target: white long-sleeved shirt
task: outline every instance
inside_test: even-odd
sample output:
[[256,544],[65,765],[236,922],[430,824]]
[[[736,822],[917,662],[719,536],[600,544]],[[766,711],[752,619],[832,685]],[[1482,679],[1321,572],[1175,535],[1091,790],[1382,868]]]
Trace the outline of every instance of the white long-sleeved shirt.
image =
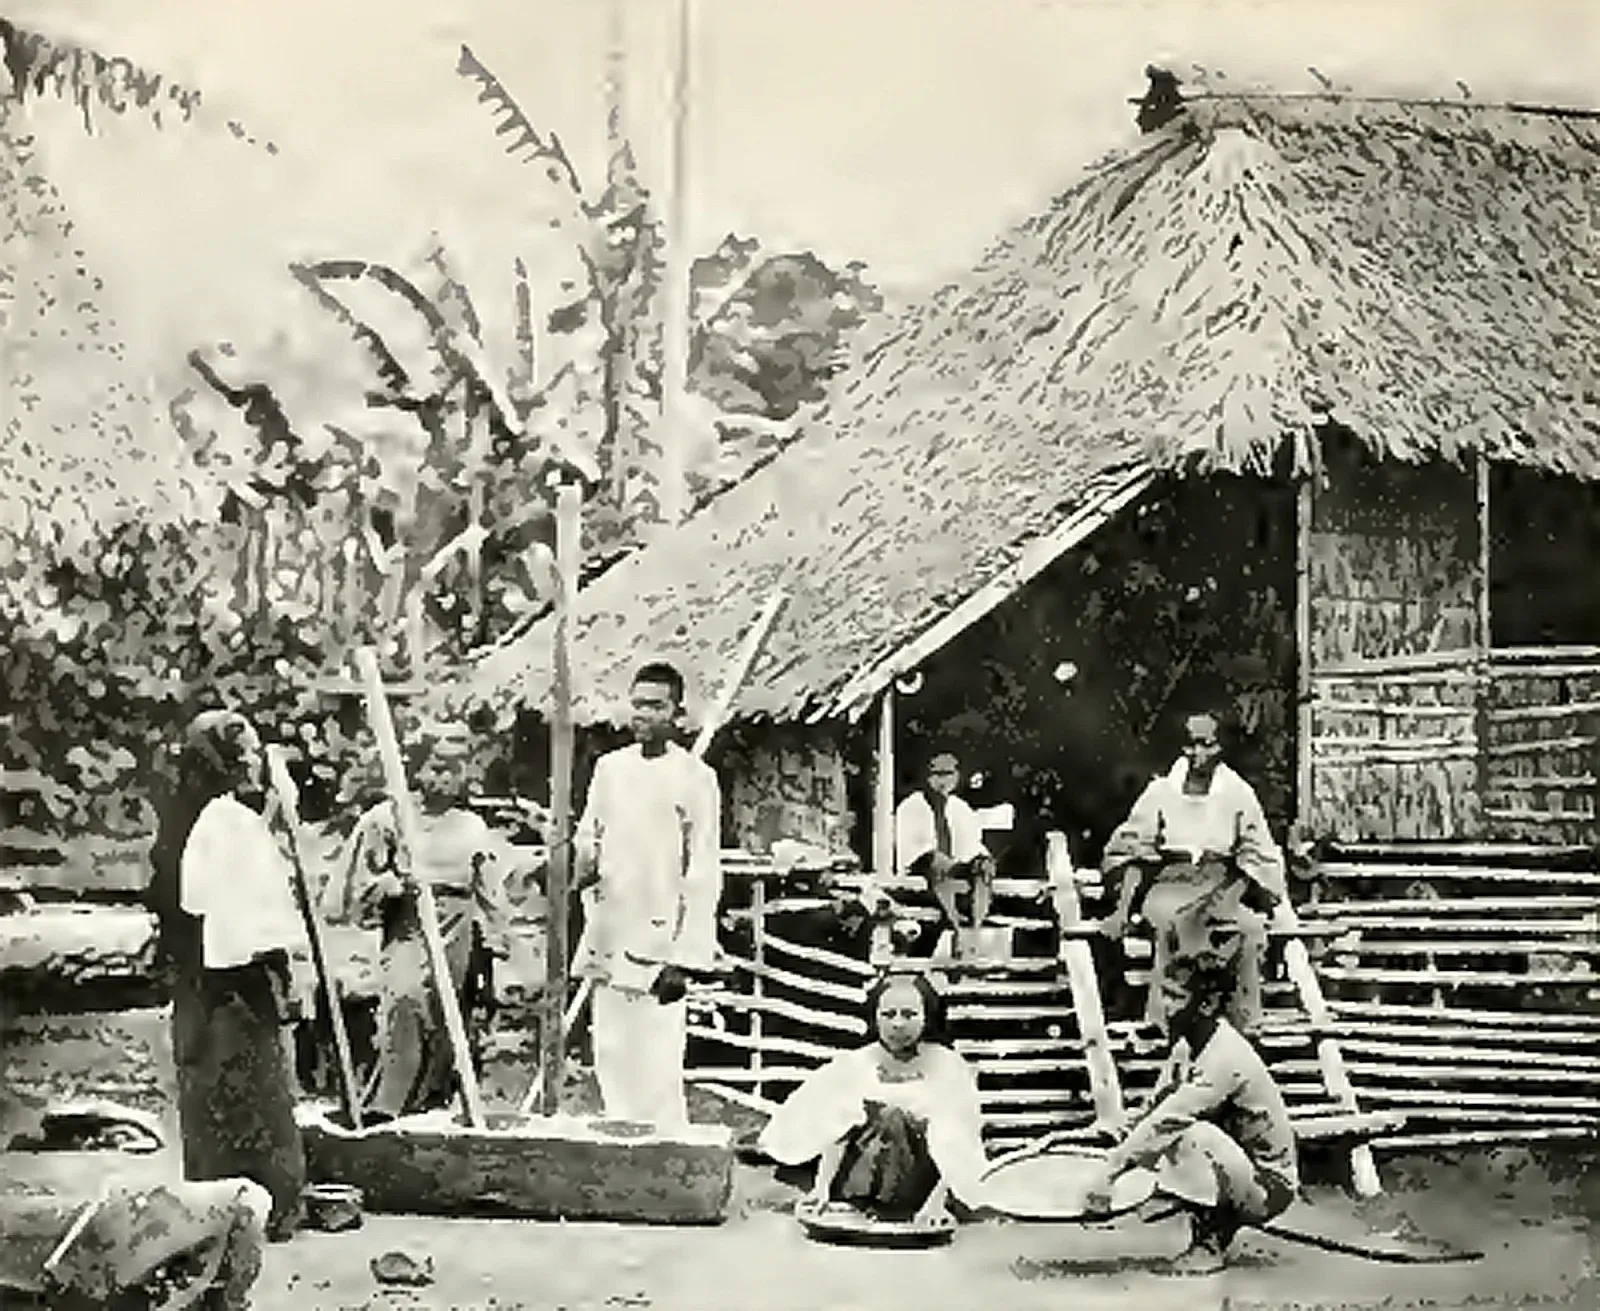
[[183,910],[201,919],[204,966],[208,969],[236,968],[272,950],[299,951],[305,946],[305,926],[295,900],[289,865],[262,816],[229,795],[211,800],[202,811],[188,837],[180,862],[180,894]]
[[[918,860],[936,850],[937,842],[935,819],[931,803],[921,791],[905,797],[895,812],[895,851],[897,872],[904,874]],[[946,798],[945,811],[950,831],[951,858],[959,862],[969,862],[985,852],[981,828],[974,810],[961,798],[953,795]]]
[[716,914],[722,891],[720,787],[714,770],[675,744],[658,756],[648,758],[637,744],[608,754],[598,760],[576,836],[579,855],[597,866],[598,883],[585,894],[587,924],[578,955],[578,971],[621,988],[647,990],[663,963],[705,968],[713,962],[716,939]]

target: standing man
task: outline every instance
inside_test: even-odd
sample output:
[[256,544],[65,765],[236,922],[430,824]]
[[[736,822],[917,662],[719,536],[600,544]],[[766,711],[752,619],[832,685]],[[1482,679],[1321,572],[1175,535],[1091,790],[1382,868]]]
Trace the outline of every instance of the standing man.
[[635,674],[630,695],[634,744],[604,755],[597,763],[576,833],[576,885],[585,898],[586,926],[577,954],[576,971],[594,980],[592,1033],[596,1071],[606,1116],[672,1128],[688,1123],[683,1076],[686,1039],[686,973],[712,968],[722,883],[720,862],[721,800],[716,772],[674,740],[683,709],[684,680],[672,665],[651,662]]
[[1226,1014],[1235,1027],[1248,1034],[1258,1025],[1261,1012],[1261,978],[1266,942],[1266,914],[1287,897],[1283,856],[1270,832],[1260,803],[1252,787],[1222,760],[1218,714],[1203,711],[1186,717],[1184,753],[1168,773],[1152,780],[1107,844],[1102,862],[1106,878],[1122,877],[1118,906],[1102,927],[1109,937],[1122,938],[1133,915],[1142,914],[1154,932],[1155,942],[1146,1019],[1159,1024],[1165,1015],[1162,984],[1171,962],[1178,956],[1207,951],[1228,962],[1234,972]]
[[972,808],[955,793],[962,780],[959,760],[953,753],[941,752],[930,758],[924,788],[906,797],[895,812],[896,868],[901,873],[923,876],[949,927],[959,931],[962,925],[956,894],[970,888],[970,928],[982,927],[988,917],[993,894],[995,862],[983,843],[981,827]]

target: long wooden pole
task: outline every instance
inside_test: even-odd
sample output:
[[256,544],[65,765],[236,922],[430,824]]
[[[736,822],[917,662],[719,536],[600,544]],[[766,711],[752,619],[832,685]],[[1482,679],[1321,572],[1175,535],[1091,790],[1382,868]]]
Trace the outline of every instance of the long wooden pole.
[[[468,1124],[477,1128],[485,1125],[485,1113],[462,1012],[447,960],[432,890],[424,877],[414,877],[413,888],[433,980],[446,1027]],[[382,682],[377,652],[365,647],[357,655],[363,681],[368,718],[378,744],[389,793],[394,802],[402,837],[414,863],[420,851],[420,828],[406,778],[398,740]]]
[[[1491,689],[1492,613],[1491,608],[1491,520],[1489,462],[1481,452],[1476,457],[1474,470],[1476,517],[1477,576],[1475,637],[1477,649],[1474,723],[1476,755],[1475,781],[1480,816],[1488,806],[1490,785],[1489,726],[1489,704]],[[1463,836],[1490,837],[1492,829],[1485,816],[1480,822],[1480,833]]]
[[[1060,954],[1067,969],[1075,1016],[1085,1053],[1092,1096],[1096,1112],[1096,1128],[1119,1129],[1126,1115],[1091,949],[1083,938],[1063,933]],[[1063,930],[1076,930],[1083,922],[1080,899],[1066,835],[1056,830],[1047,834],[1047,874],[1058,920]]]
[[[895,869],[895,692],[892,684],[884,689],[879,698],[874,763],[874,782],[872,844],[873,878],[881,888],[885,888]],[[869,955],[873,965],[885,964],[892,951],[892,929],[886,924],[874,923]]]
[[569,982],[569,899],[572,873],[574,730],[571,670],[572,619],[576,607],[581,558],[582,490],[575,482],[567,481],[559,489],[557,505],[556,560],[558,576],[553,661],[550,774],[551,816],[547,888],[547,963],[545,1031],[541,1045],[540,1106],[542,1114],[550,1117],[559,1111],[565,1053],[567,993]]
[[662,428],[660,446],[662,462],[660,501],[664,523],[669,527],[681,522],[687,513],[687,410],[685,399],[688,385],[690,261],[686,231],[686,189],[690,64],[692,44],[692,0],[675,0],[675,52],[671,67],[672,75],[669,115],[664,278],[663,287]]
[[1315,711],[1312,654],[1312,601],[1310,581],[1310,564],[1314,503],[1314,474],[1308,474],[1299,481],[1296,498],[1295,598],[1296,700],[1296,782],[1295,811],[1298,830],[1302,839],[1308,838],[1312,821],[1314,717]]
[[295,790],[281,746],[267,748],[268,775],[275,803],[284,822],[291,868],[299,904],[307,932],[313,962],[333,1036],[342,1098],[350,1125],[357,1130],[362,1128],[360,1097],[351,1048],[333,972],[328,961],[322,924],[305,868]]

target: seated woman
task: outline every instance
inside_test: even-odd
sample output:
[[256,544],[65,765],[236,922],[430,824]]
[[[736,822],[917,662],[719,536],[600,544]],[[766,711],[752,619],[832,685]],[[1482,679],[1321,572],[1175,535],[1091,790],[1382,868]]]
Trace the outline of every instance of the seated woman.
[[843,1203],[874,1219],[931,1224],[943,1216],[949,1195],[975,1209],[986,1164],[981,1138],[980,1106],[975,1073],[957,1053],[943,1043],[943,1001],[921,973],[888,973],[869,989],[865,1011],[877,1041],[839,1056],[812,1074],[774,1114],[760,1138],[761,1150],[782,1164],[798,1165],[820,1157],[811,1199],[815,1204]]

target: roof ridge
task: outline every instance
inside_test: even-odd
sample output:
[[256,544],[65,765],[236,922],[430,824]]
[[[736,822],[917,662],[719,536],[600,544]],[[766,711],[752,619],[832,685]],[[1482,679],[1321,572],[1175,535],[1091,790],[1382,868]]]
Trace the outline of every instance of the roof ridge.
[[1496,101],[1440,97],[1359,94],[1350,92],[1310,91],[1297,92],[1262,90],[1240,91],[1207,90],[1183,96],[1183,105],[1191,106],[1210,101],[1227,101],[1253,103],[1272,102],[1324,102],[1355,107],[1370,106],[1402,109],[1457,110],[1468,112],[1497,112],[1600,121],[1600,108],[1588,108],[1521,101]]

